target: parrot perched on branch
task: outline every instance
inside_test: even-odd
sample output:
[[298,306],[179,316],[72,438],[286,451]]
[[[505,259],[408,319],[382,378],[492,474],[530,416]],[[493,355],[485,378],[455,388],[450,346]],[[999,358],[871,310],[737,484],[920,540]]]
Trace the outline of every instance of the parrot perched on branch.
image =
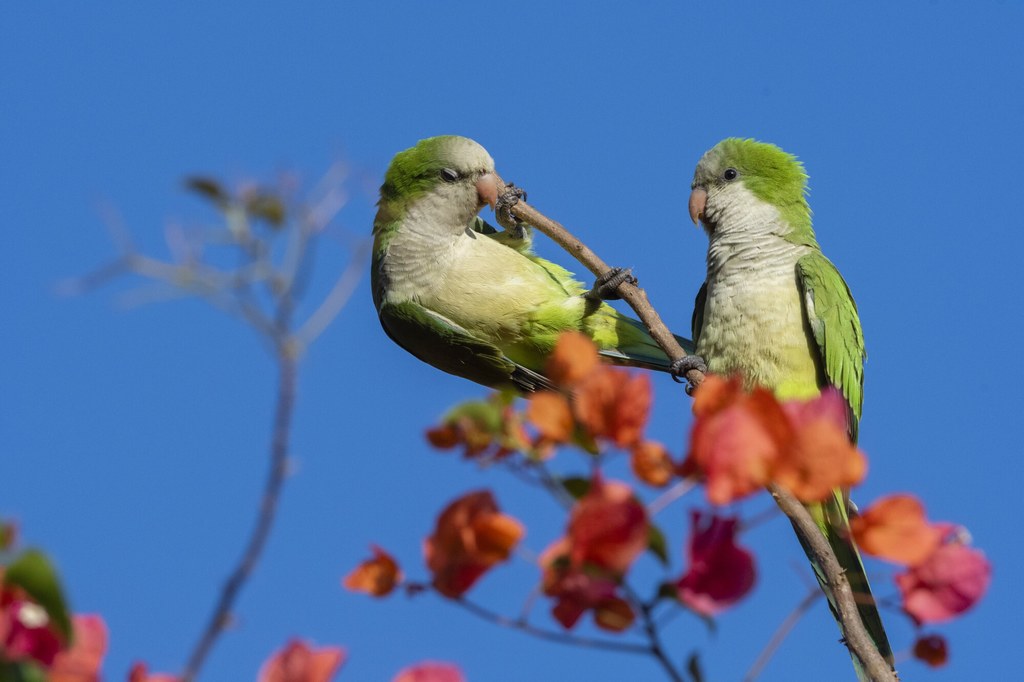
[[[703,225],[709,239],[706,280],[697,295],[692,324],[696,352],[712,373],[743,376],[748,388],[759,386],[772,390],[779,399],[809,399],[830,384],[840,390],[848,405],[850,439],[855,442],[862,405],[864,342],[856,306],[848,287],[836,267],[824,256],[816,240],[806,197],[807,177],[799,160],[775,146],[747,139],[727,138],[706,152],[696,166],[689,203],[690,219]],[[826,501],[806,506],[833,549],[858,600],[861,617],[880,654],[892,665],[892,653],[858,552],[850,536],[847,493],[837,488]],[[815,573],[834,611],[833,599],[822,577],[820,566],[814,566]],[[855,657],[858,679],[867,679]]]
[[[608,362],[671,372],[669,359],[640,322],[618,312],[591,293],[565,269],[532,254],[530,230],[498,231],[477,215],[485,203],[494,208],[500,190],[491,155],[475,141],[460,136],[440,136],[421,140],[416,146],[396,154],[385,175],[373,228],[374,240],[371,275],[372,295],[384,330],[392,340],[418,358],[442,370],[493,388],[513,387],[523,392],[552,387],[542,371],[560,333],[574,329],[590,337]],[[692,342],[679,339],[684,348],[692,352]]]

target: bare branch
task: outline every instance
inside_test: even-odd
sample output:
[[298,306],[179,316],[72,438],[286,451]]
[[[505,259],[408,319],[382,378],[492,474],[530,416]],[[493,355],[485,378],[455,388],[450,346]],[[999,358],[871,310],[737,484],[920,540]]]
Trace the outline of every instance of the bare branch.
[[835,601],[835,609],[845,643],[860,662],[872,682],[898,682],[898,677],[893,669],[882,657],[861,620],[856,599],[843,570],[829,544],[802,503],[781,487],[771,484],[768,490],[784,513],[791,521],[802,542],[814,553],[816,562],[821,568]]
[[296,394],[297,361],[287,353],[283,352],[279,356],[279,382],[271,442],[271,462],[256,522],[241,559],[224,584],[221,594],[212,614],[189,659],[182,676],[183,682],[190,682],[194,680],[217,639],[230,623],[233,606],[241,589],[253,571],[263,551],[275,518],[281,491],[287,472],[287,459],[291,426]]
[[[610,270],[609,266],[590,249],[561,225],[545,216],[524,201],[520,200],[510,208],[510,212],[517,218],[538,229],[567,251],[596,276],[603,276]],[[628,303],[648,329],[651,335],[672,361],[679,360],[687,355],[650,303],[644,290],[638,286],[629,282],[625,282],[619,285],[618,294]],[[703,381],[704,375],[697,370],[691,370],[685,375],[690,385],[696,387]]]
[[823,595],[819,587],[815,584],[806,595],[790,613],[785,618],[743,678],[743,682],[752,682],[758,677],[772,657],[798,622]]
[[300,349],[306,349],[326,329],[344,307],[362,278],[371,242],[364,239],[354,251],[349,263],[319,307],[314,311],[293,336],[293,340]]

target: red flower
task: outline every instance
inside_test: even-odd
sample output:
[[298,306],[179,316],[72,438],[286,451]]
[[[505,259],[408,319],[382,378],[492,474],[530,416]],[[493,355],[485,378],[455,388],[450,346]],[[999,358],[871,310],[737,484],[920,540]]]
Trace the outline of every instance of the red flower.
[[62,641],[54,629],[47,613],[40,605],[26,599],[12,591],[5,590],[0,593],[0,653],[9,660],[32,659],[48,668],[62,647]]
[[903,609],[919,624],[947,621],[971,608],[986,593],[991,577],[991,566],[981,552],[953,540],[941,546],[924,561],[895,576],[895,580],[903,598]]
[[593,609],[596,626],[611,631],[620,631],[630,627],[635,617],[628,603],[617,595],[617,583],[614,575],[598,567],[574,565],[569,556],[570,542],[568,538],[562,538],[551,545],[539,558],[543,572],[542,587],[544,594],[556,598],[551,614],[564,628],[571,629],[585,612]]
[[371,545],[373,557],[363,562],[347,575],[343,580],[343,587],[353,591],[361,591],[376,597],[382,597],[390,594],[403,578],[400,568],[392,556],[377,546]]
[[501,513],[490,491],[476,491],[459,498],[447,506],[438,518],[435,532],[425,540],[424,551],[428,567],[433,574],[433,585],[441,594],[453,598],[461,596],[489,569],[507,558],[524,533],[523,525],[513,518]]
[[579,332],[569,331],[560,335],[552,352],[548,357],[545,368],[545,373],[555,385],[568,388],[582,380],[600,365],[596,346],[590,338]]
[[276,652],[262,667],[259,673],[258,682],[330,682],[346,658],[345,650],[338,647],[325,647],[315,650],[303,642],[293,639],[282,649]]
[[624,483],[613,481],[606,482],[599,475],[594,477],[588,491],[571,510],[567,534],[570,545],[569,554],[574,566],[579,567],[586,563],[606,569],[617,575],[624,573],[636,558],[648,546],[649,524],[645,507],[636,500],[630,487]]
[[59,653],[55,658],[49,673],[49,682],[100,682],[100,668],[108,646],[108,632],[102,617],[95,615],[75,615],[73,619],[74,642],[72,647]]
[[403,669],[393,678],[392,682],[466,682],[459,668],[452,664],[429,661],[425,661]]
[[704,615],[714,615],[735,603],[749,592],[755,581],[755,564],[751,553],[735,544],[737,519],[708,514],[695,510],[692,514],[692,528],[687,550],[688,570],[677,583],[678,596],[681,601],[695,611]]
[[948,660],[948,648],[946,640],[940,635],[933,634],[920,636],[915,642],[912,650],[914,657],[922,661],[931,667],[939,667],[945,664]]

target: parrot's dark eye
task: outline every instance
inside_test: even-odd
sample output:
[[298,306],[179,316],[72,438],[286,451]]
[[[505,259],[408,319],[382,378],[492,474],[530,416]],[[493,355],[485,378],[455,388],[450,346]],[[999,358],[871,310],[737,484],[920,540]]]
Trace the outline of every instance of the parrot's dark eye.
[[456,171],[449,168],[442,168],[440,171],[440,176],[443,181],[450,183],[452,183],[458,180],[460,176]]
[[723,173],[723,179],[727,181],[732,181],[736,179],[739,175],[738,171],[734,168],[727,168]]

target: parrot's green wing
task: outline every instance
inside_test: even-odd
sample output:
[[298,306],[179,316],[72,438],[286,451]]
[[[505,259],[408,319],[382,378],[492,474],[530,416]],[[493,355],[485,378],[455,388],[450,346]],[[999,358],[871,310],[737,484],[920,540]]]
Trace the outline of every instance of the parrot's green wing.
[[820,251],[801,257],[797,264],[798,282],[804,298],[805,317],[818,347],[823,382],[832,385],[842,392],[850,408],[850,427],[851,439],[856,442],[863,400],[863,363],[866,356],[863,335],[856,306],[849,289],[836,267]]
[[700,288],[695,300],[691,321],[691,334],[693,338],[693,345],[695,346],[699,340],[700,334],[703,327],[705,306],[707,297],[707,282],[705,281]]
[[479,339],[447,318],[412,301],[395,304],[384,302],[379,311],[381,324],[390,338],[414,356],[446,372],[489,386],[498,388],[512,386],[524,392],[555,388],[544,376],[512,361],[495,346]]
[[[803,256],[797,263],[797,278],[804,300],[805,318],[817,346],[822,386],[831,385],[840,390],[846,399],[849,410],[849,431],[852,442],[856,442],[863,399],[863,364],[865,356],[864,340],[856,306],[848,287],[836,267],[820,251]],[[830,543],[858,601],[861,619],[882,656],[892,664],[892,652],[873,598],[861,558],[850,536],[847,493],[837,488],[825,502],[807,506],[810,513]],[[818,566],[814,565],[813,554],[804,547],[824,588],[826,584]],[[832,596],[825,588],[831,607]]]

